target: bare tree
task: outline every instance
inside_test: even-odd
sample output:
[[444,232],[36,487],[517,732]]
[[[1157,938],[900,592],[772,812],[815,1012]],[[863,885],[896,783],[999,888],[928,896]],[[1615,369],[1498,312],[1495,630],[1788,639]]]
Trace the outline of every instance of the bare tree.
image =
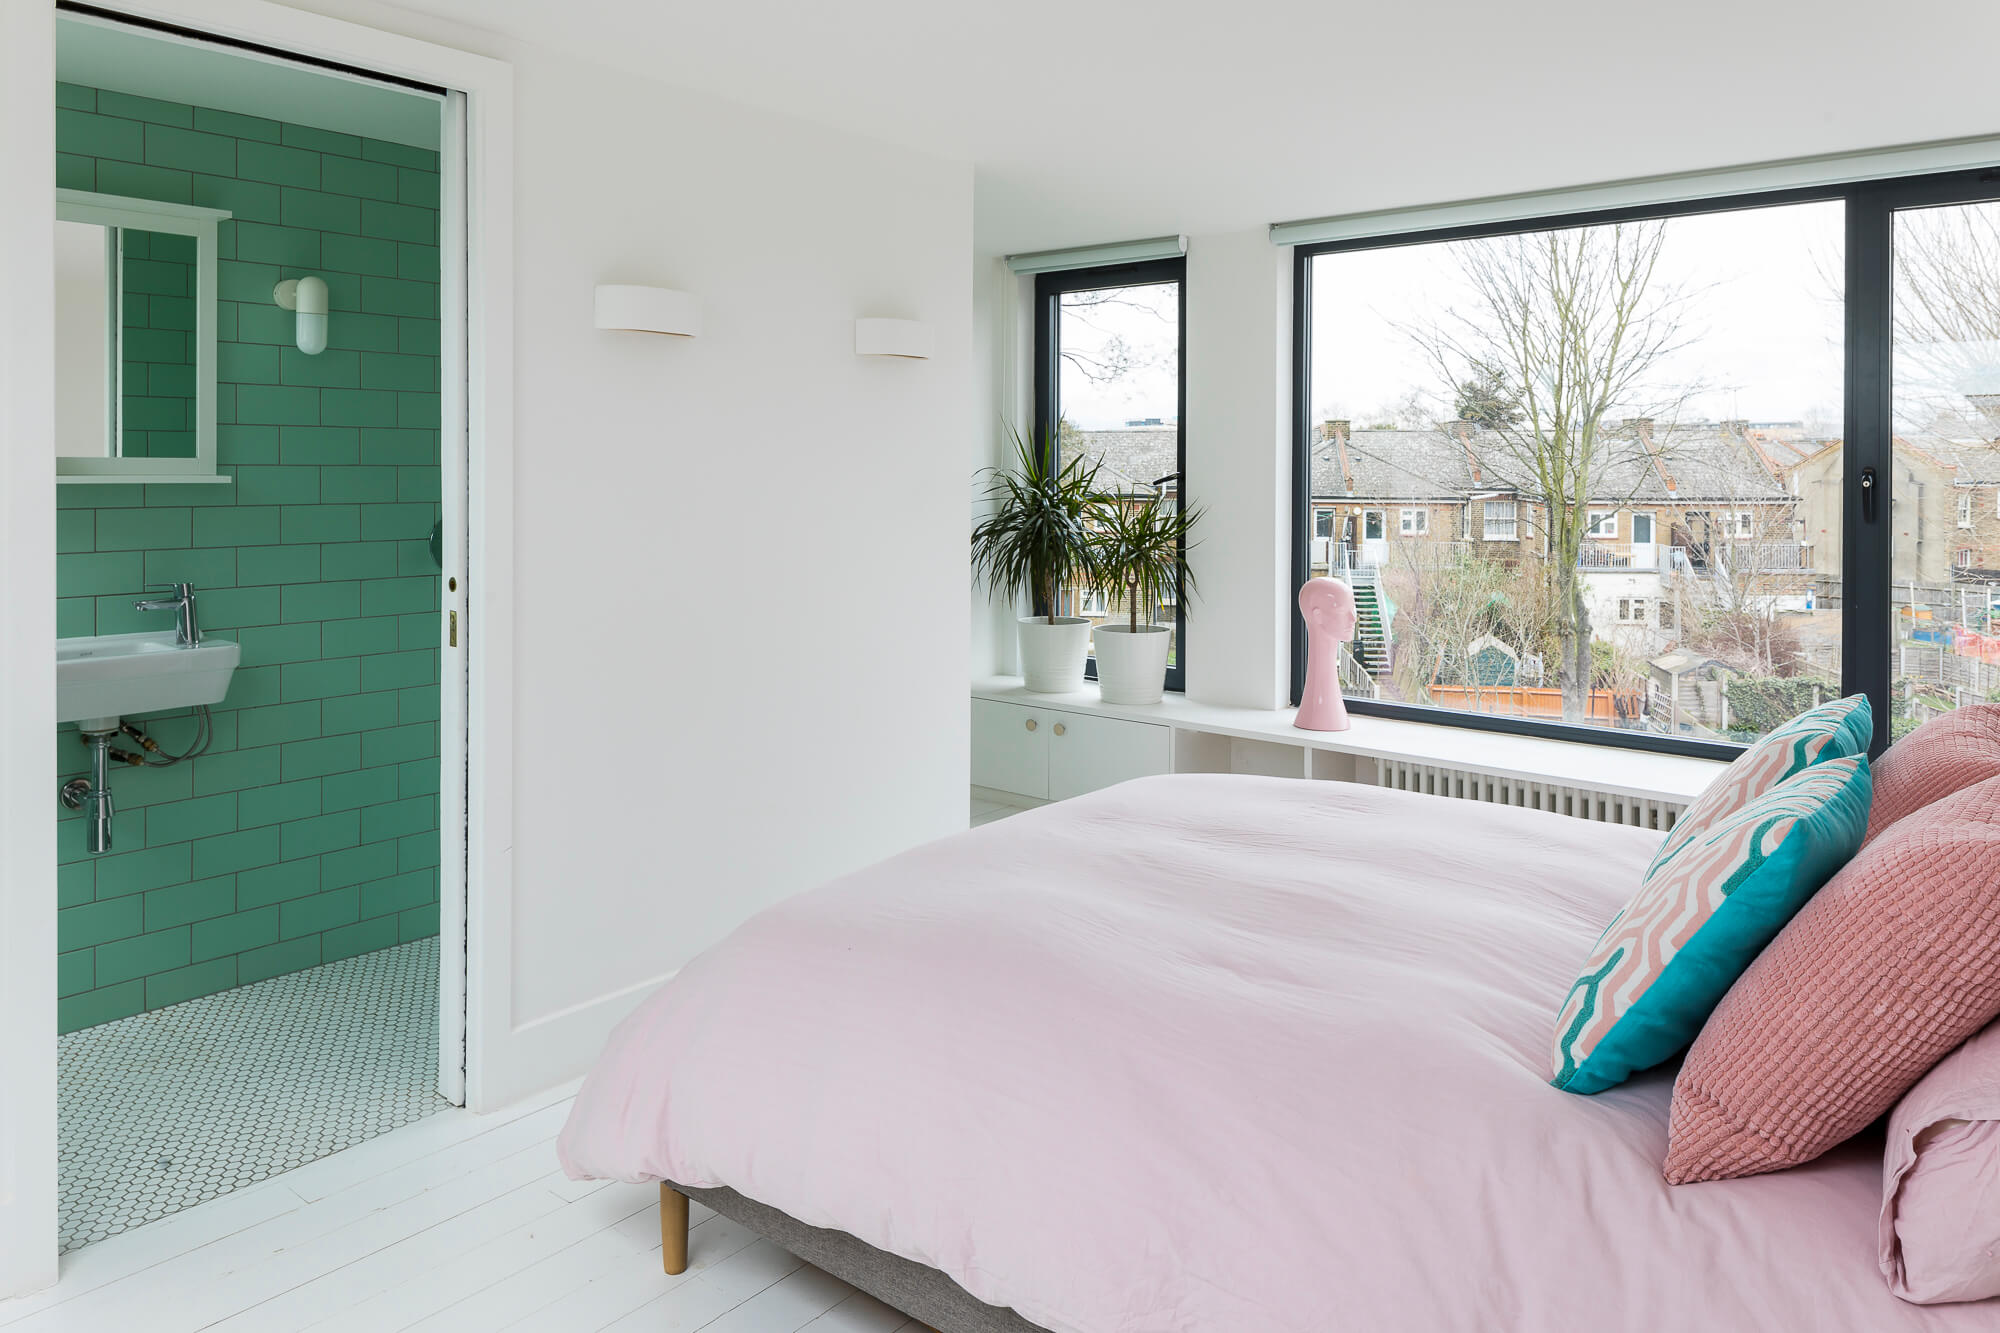
[[1554,595],[1564,718],[1586,720],[1593,672],[1590,619],[1579,562],[1591,501],[1621,503],[1631,497],[1605,494],[1610,485],[1636,490],[1643,476],[1644,439],[1611,429],[1618,412],[1669,418],[1692,390],[1683,385],[1663,402],[1653,374],[1681,346],[1685,295],[1655,279],[1666,231],[1663,222],[1651,221],[1529,233],[1462,242],[1452,247],[1471,297],[1468,309],[1451,309],[1427,326],[1406,330],[1449,386],[1484,382],[1515,411],[1497,414],[1481,436],[1485,462],[1527,501],[1528,521],[1540,530],[1546,574]]
[[[1108,383],[1156,363],[1158,355],[1136,350],[1124,334],[1106,326],[1113,311],[1130,311],[1147,315],[1167,325],[1178,324],[1178,288],[1170,284],[1165,286],[1119,287],[1063,293],[1060,299],[1060,313],[1066,327],[1058,340],[1060,358],[1094,383]],[[1077,337],[1086,328],[1095,338]]]
[[1913,427],[1940,425],[1970,425],[1983,438],[1990,438],[1992,428],[1982,415],[1967,416],[1968,396],[1994,393],[2000,382],[2000,204],[1979,204],[1907,211],[1897,214],[1894,242],[1894,321],[1898,358],[1898,415]]

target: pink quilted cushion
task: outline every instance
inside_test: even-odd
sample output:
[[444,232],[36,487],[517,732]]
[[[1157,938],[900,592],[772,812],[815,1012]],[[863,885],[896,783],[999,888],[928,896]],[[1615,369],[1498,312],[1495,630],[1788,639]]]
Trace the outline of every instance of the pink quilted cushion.
[[2000,1013],[2000,778],[1992,778],[1905,816],[1855,856],[1788,924],[1727,993],[1692,1046],[1674,1086],[1664,1175],[1672,1183],[1729,1178],[1783,1169],[1815,1158],[1877,1119],[1946,1054]]
[[1874,765],[1874,791],[1866,841],[1874,839],[1891,824],[1922,807],[1980,781],[2000,775],[2000,705],[1984,704],[1961,708],[1932,719],[1890,747]]
[[1896,1296],[1917,1303],[1968,1301],[2000,1296],[2000,1023],[1995,1023],[1956,1050],[1921,1080],[1898,1104],[1890,1119],[1880,1229],[1882,1270]]

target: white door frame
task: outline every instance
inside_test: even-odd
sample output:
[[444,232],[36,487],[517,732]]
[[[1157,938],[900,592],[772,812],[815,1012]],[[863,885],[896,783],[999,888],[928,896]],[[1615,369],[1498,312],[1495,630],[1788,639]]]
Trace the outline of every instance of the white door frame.
[[[463,372],[464,399],[445,393],[442,465],[463,468],[465,494],[446,488],[444,562],[446,627],[457,616],[460,646],[443,648],[440,827],[469,830],[462,852],[448,837],[440,880],[445,959],[463,948],[464,1102],[478,1112],[506,1089],[505,1056],[512,1045],[511,987],[513,650],[513,71],[505,62],[297,10],[269,0],[95,0],[102,8],[454,90],[447,134],[462,116],[463,152],[444,142],[444,198],[453,199],[454,166],[465,206],[444,205],[444,385]],[[0,10],[0,175],[12,183],[0,200],[0,385],[0,587],[9,591],[0,621],[0,1298],[39,1289],[56,1279],[55,820],[49,807],[48,738],[54,728],[54,570],[53,366],[50,357],[54,199],[54,0],[7,0]],[[455,1035],[448,1015],[441,1048]],[[454,336],[454,305],[465,321]]]

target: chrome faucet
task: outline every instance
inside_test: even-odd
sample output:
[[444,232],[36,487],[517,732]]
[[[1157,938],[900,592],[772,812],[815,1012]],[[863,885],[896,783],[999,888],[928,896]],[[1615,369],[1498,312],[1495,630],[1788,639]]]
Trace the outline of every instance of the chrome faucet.
[[174,591],[175,597],[168,599],[142,599],[134,603],[134,610],[145,611],[176,610],[177,614],[176,642],[179,647],[195,647],[201,643],[201,634],[196,612],[195,587],[190,583],[176,583],[159,586]]

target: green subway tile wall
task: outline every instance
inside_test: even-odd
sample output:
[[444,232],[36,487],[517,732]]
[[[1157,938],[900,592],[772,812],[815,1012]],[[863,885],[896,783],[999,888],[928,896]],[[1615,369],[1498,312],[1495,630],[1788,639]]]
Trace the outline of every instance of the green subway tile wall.
[[[438,575],[427,540],[439,515],[438,155],[422,149],[66,84],[58,88],[58,185],[232,209],[220,232],[217,460],[233,485],[58,486],[58,633],[69,636],[170,628],[169,616],[134,612],[131,603],[148,584],[193,581],[205,634],[240,641],[243,656],[206,757],[176,767],[115,770],[114,851],[91,857],[77,816],[65,812],[59,835],[60,1029],[72,1030],[436,933],[438,926]],[[314,358],[296,351],[292,315],[270,301],[275,282],[311,272],[329,283],[328,350]],[[193,718],[180,712],[144,720],[168,751],[187,747]],[[74,727],[57,733],[57,771],[65,779],[88,768]]]

